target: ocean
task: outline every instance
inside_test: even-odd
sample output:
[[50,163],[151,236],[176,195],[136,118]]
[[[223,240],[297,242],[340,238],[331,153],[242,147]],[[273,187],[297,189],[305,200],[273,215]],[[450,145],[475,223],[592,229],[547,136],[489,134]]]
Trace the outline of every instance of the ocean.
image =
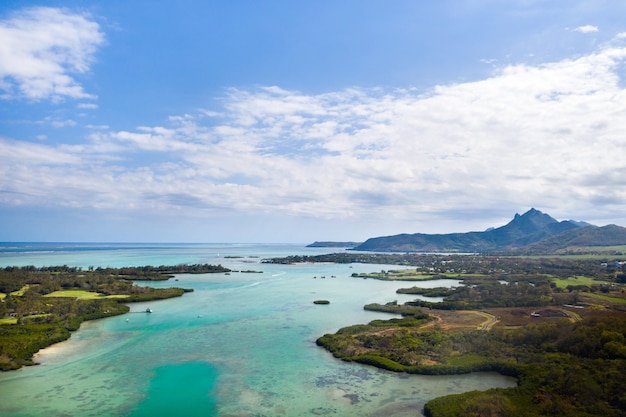
[[[340,361],[315,344],[317,337],[346,326],[394,316],[362,310],[365,304],[374,302],[407,301],[416,297],[394,293],[403,283],[351,278],[353,272],[368,272],[401,268],[393,265],[352,264],[312,264],[282,265],[261,263],[267,257],[337,252],[345,249],[309,248],[302,245],[254,244],[128,244],[70,243],[1,243],[0,248],[0,266],[51,265],[110,267],[199,263],[220,264],[234,270],[254,270],[260,273],[233,272],[229,274],[178,275],[167,282],[149,283],[159,287],[179,286],[195,290],[175,299],[131,304],[130,314],[85,323],[69,340],[43,350],[37,356],[38,365],[0,374],[0,415],[5,416],[289,416],[421,416],[423,404],[430,399],[448,394],[516,385],[515,379],[492,373],[480,373],[450,376],[411,376]],[[447,280],[442,282],[428,282],[429,286],[453,285]],[[314,305],[316,299],[329,299],[330,305]],[[149,306],[153,314],[144,313]]]

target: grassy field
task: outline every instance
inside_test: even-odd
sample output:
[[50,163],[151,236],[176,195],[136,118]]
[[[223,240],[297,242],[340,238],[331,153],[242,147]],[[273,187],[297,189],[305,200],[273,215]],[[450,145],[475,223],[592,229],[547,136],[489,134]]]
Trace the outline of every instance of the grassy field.
[[577,252],[581,254],[590,254],[591,251],[594,254],[611,254],[626,253],[626,245],[621,245],[617,246],[604,246],[582,247],[569,247],[562,251],[570,251],[568,252],[576,254]]
[[595,293],[584,293],[584,297],[589,297],[593,299],[600,300],[607,303],[615,304],[626,305],[626,299],[608,296],[606,295]]
[[461,310],[450,311],[448,310],[438,310],[435,312],[431,311],[430,314],[436,319],[422,326],[424,329],[435,326],[445,331],[459,331],[482,330],[488,330],[497,323],[497,317],[485,311]]
[[575,276],[577,277],[572,277],[565,279],[554,278],[553,280],[556,284],[557,288],[565,289],[567,286],[572,285],[572,286],[583,285],[590,286],[594,284],[596,285],[605,284],[608,282],[604,281],[599,281],[589,277],[581,276]]
[[0,325],[11,324],[17,324],[17,318],[13,317],[9,317],[5,318],[1,318],[0,321]]
[[408,269],[406,270],[393,270],[369,273],[361,273],[355,276],[361,278],[369,278],[381,280],[396,281],[423,281],[443,279],[463,279],[463,277],[483,276],[479,274],[463,274],[462,276],[458,273],[443,273],[435,274],[419,272],[414,269]]
[[617,259],[622,259],[626,253],[626,245],[622,245],[618,246],[602,246],[580,247],[568,247],[564,249],[557,250],[554,254],[534,255],[522,255],[521,258],[530,258],[535,259],[557,257],[561,259],[578,260],[589,260],[600,259],[604,260],[608,259],[612,260]]
[[69,297],[83,299],[90,299],[113,298],[127,298],[129,295],[115,295],[105,296],[99,293],[81,290],[62,290],[60,291],[56,291],[49,294],[45,295],[45,297]]
[[[27,285],[18,290],[18,291],[11,292],[10,295],[19,297],[23,296],[26,291],[30,287]],[[6,293],[0,293],[0,300],[4,299],[8,296],[7,295]]]

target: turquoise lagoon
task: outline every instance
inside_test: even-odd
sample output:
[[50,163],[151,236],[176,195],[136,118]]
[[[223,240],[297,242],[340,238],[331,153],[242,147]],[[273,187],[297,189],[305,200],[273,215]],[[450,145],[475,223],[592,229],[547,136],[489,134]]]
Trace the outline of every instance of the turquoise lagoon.
[[[43,350],[36,356],[40,365],[0,374],[0,416],[147,416],[170,415],[203,416],[420,416],[424,402],[439,396],[473,390],[515,386],[514,379],[491,373],[480,373],[457,376],[410,376],[339,361],[315,344],[317,337],[345,326],[392,316],[363,310],[363,305],[373,302],[405,301],[415,297],[394,293],[403,283],[351,278],[352,273],[398,268],[390,265],[326,264],[275,265],[261,263],[261,259],[273,256],[325,253],[342,250],[306,248],[298,245],[224,244],[183,245],[154,244],[0,244],[0,266],[14,265],[126,266],[202,263],[221,264],[235,270],[255,270],[263,273],[179,275],[174,279],[153,285],[194,288],[194,292],[179,298],[155,302],[131,304],[131,314],[84,323],[71,339]],[[315,299],[329,299],[331,305],[314,305]],[[144,312],[147,306],[153,310],[152,315]]]

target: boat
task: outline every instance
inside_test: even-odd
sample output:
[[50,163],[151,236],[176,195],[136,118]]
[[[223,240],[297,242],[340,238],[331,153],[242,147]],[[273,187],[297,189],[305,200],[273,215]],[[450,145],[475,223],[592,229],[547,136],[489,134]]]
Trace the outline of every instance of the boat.
[[148,308],[144,311],[147,313],[152,313],[152,309],[150,308]]

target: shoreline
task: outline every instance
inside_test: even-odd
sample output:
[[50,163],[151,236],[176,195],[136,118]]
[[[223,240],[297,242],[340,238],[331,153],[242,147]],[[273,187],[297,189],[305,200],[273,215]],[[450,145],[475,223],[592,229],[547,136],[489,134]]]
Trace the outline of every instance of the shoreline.
[[32,360],[34,364],[33,366],[44,365],[46,361],[57,357],[62,354],[70,351],[68,344],[70,343],[71,337],[70,338],[43,348],[33,355]]
[[[60,353],[64,346],[57,346],[64,343],[68,343],[74,333],[78,332],[82,328],[84,324],[97,320],[124,315],[131,313],[129,304],[136,302],[156,301],[171,298],[180,297],[189,290],[184,290],[180,294],[163,297],[156,296],[147,300],[128,301],[124,300],[124,303],[119,303],[119,305],[124,307],[126,310],[122,312],[106,312],[95,317],[83,317],[78,319],[77,327],[74,327],[57,323],[59,329],[63,329],[68,332],[67,336],[63,340],[55,339],[52,344],[39,348],[36,352],[31,354],[28,360],[22,359],[21,361],[18,356],[6,355],[10,360],[6,362],[9,366],[1,371],[4,372],[11,372],[22,368],[25,366],[34,366],[42,364],[37,360],[43,360],[54,357]],[[38,342],[40,346],[51,341],[47,339],[44,343]],[[23,326],[18,324],[13,325],[3,325],[6,326]]]

